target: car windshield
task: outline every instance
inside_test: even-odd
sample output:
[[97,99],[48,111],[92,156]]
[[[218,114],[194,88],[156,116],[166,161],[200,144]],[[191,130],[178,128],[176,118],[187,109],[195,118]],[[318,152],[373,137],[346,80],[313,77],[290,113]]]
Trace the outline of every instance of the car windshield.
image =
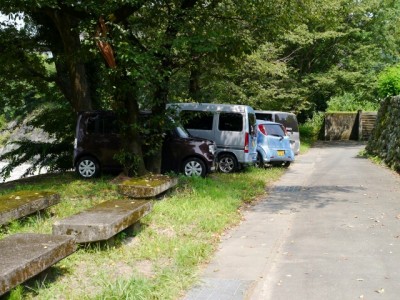
[[189,138],[190,136],[189,132],[181,126],[180,125],[175,128],[175,131],[178,137],[183,138]]

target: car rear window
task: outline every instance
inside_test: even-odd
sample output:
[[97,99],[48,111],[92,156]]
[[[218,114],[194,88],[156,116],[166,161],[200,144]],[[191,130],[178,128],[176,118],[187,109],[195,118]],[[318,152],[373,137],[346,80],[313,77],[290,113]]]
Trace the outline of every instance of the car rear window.
[[267,135],[281,136],[285,136],[284,130],[283,129],[281,125],[277,124],[263,124],[264,128],[267,133]]

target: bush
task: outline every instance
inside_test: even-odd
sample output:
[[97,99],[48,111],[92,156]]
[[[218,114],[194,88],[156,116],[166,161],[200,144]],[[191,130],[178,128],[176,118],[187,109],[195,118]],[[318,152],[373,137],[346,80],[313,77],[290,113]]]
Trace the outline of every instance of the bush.
[[395,96],[400,94],[400,65],[396,65],[398,66],[394,66],[387,68],[379,74],[378,79],[378,93],[381,98],[384,98],[390,96]]
[[373,102],[365,100],[361,100],[357,98],[355,94],[351,93],[344,93],[343,95],[335,96],[330,99],[327,103],[328,106],[327,109],[328,112],[344,112],[342,111],[350,112],[354,112],[359,110],[368,111],[377,111],[379,107],[379,102]]
[[300,134],[301,138],[312,142],[317,140],[322,129],[324,123],[324,119],[325,115],[323,112],[314,112],[312,118],[307,119],[305,123],[300,125]]

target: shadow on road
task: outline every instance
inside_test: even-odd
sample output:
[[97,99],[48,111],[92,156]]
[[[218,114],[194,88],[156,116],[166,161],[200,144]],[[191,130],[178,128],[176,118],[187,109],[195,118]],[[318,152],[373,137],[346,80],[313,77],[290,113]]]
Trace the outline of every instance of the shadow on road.
[[256,211],[260,211],[273,213],[292,212],[298,212],[304,209],[313,208],[323,208],[334,203],[343,202],[348,202],[350,198],[353,198],[351,194],[359,193],[367,189],[363,187],[347,186],[327,186],[312,186],[308,187],[300,186],[276,186],[269,190],[267,198],[253,209]]

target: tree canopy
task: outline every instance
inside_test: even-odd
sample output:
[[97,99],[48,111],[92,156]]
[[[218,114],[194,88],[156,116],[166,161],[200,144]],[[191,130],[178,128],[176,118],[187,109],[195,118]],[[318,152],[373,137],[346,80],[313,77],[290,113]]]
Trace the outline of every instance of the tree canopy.
[[[317,110],[324,110],[330,98],[345,95],[365,101],[376,102],[378,97],[376,79],[382,69],[398,62],[399,33],[398,29],[400,6],[396,1],[382,0],[345,1],[341,0],[264,1],[244,0],[192,0],[152,1],[136,0],[114,1],[0,0],[0,12],[10,19],[0,23],[0,74],[2,114],[8,119],[25,118],[29,113],[34,115],[32,124],[45,130],[55,139],[51,142],[36,143],[34,149],[41,154],[36,166],[50,165],[54,168],[67,168],[70,159],[76,114],[81,110],[112,109],[118,112],[123,127],[124,148],[119,159],[127,166],[125,173],[136,174],[159,171],[159,152],[143,153],[140,128],[139,109],[153,110],[153,132],[160,137],[167,124],[165,104],[169,102],[186,101],[215,102],[248,104],[256,108],[294,111],[308,116]],[[28,141],[24,141],[21,147],[1,157],[13,160],[9,168],[36,155],[26,150]],[[12,20],[23,18],[23,27]]]

